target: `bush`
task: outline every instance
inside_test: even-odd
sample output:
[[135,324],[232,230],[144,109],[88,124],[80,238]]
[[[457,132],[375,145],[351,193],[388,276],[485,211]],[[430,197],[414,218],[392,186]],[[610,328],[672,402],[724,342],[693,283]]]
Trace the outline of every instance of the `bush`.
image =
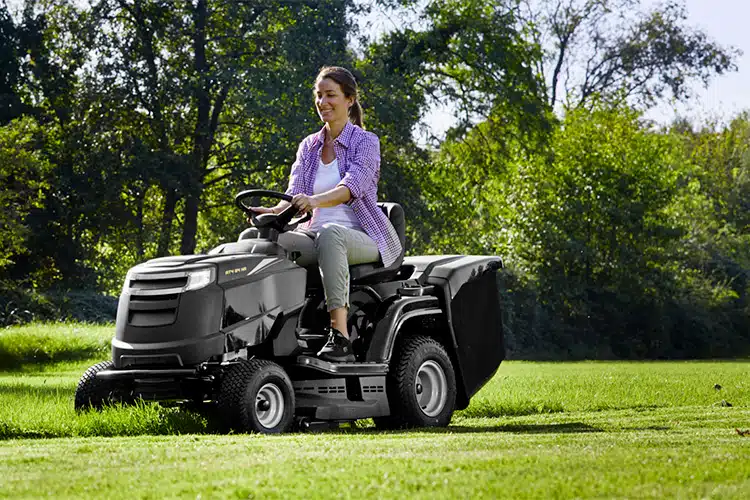
[[82,290],[38,292],[32,289],[19,288],[6,281],[0,283],[0,326],[5,326],[25,324],[34,321],[66,321],[70,320],[94,323],[106,323],[116,320],[118,298],[91,291]]

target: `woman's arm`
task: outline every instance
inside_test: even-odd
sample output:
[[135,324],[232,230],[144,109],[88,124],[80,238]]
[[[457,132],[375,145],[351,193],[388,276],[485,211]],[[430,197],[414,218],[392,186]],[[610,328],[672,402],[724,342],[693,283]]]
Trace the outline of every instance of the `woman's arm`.
[[328,191],[311,196],[304,194],[296,194],[291,202],[297,207],[300,212],[306,212],[315,208],[324,208],[336,206],[347,202],[352,198],[350,190],[345,186],[339,185]]
[[351,198],[351,191],[345,186],[339,185],[328,191],[312,196],[315,204],[315,208],[323,208],[336,206],[340,204],[348,202]]
[[284,210],[284,209],[290,205],[290,202],[282,200],[275,206],[269,208],[263,207],[250,207],[250,209],[258,213],[269,213],[278,214]]

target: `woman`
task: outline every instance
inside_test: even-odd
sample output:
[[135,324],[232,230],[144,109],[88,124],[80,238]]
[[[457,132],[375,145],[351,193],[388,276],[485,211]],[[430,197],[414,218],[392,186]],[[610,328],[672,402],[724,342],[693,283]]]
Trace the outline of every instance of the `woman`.
[[[356,81],[349,71],[340,67],[323,67],[317,77],[314,88],[316,109],[325,125],[320,131],[305,138],[300,145],[291,172],[287,194],[293,196],[291,203],[303,213],[313,211],[312,220],[293,231],[279,235],[279,243],[289,251],[301,252],[297,263],[305,266],[317,263],[320,269],[327,307],[331,321],[327,342],[317,355],[323,359],[336,362],[348,362],[355,361],[347,328],[347,315],[349,303],[349,265],[382,261],[386,267],[394,262],[401,253],[401,245],[396,231],[376,203],[380,164],[380,150],[378,137],[372,133],[364,131]],[[282,202],[272,208],[254,207],[256,213],[280,213],[290,202]],[[305,231],[314,234],[313,240]]]

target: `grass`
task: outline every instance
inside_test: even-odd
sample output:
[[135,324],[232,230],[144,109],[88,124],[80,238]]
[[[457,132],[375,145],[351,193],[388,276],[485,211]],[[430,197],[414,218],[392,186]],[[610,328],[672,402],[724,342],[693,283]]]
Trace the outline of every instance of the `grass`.
[[26,325],[0,329],[0,370],[18,369],[28,364],[49,363],[76,360],[86,360],[97,357],[106,358],[109,352],[111,339],[114,335],[114,325],[87,325],[83,323],[32,323]]
[[74,388],[79,376],[94,360],[37,365],[26,365],[0,374],[0,497],[53,497],[214,498],[294,497],[329,498],[455,498],[686,497],[747,498],[750,494],[750,438],[736,433],[750,428],[750,362],[656,362],[504,363],[467,409],[456,414],[449,429],[378,433],[367,421],[339,431],[278,436],[212,434],[210,424],[196,414],[149,404],[76,414],[71,407]]

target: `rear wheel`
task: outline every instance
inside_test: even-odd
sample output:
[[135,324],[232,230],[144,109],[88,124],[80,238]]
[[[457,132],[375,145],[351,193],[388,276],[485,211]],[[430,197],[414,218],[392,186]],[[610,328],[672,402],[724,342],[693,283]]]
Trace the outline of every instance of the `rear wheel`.
[[456,391],[455,375],[451,361],[443,346],[435,339],[424,336],[416,336],[403,339],[392,361],[392,365],[388,378],[388,396],[391,412],[391,416],[374,419],[377,427],[386,429],[406,427],[443,427],[449,424],[455,407]]
[[222,379],[218,402],[219,411],[222,416],[226,428],[240,432],[279,433],[288,430],[292,422],[295,404],[293,388],[290,379],[281,366],[268,360],[254,359],[240,362],[230,367]]
[[80,379],[75,393],[74,404],[75,409],[79,411],[90,408],[100,409],[105,403],[109,402],[112,392],[111,383],[96,378],[96,374],[101,371],[111,369],[115,365],[110,361],[104,361],[96,364],[87,369]]

